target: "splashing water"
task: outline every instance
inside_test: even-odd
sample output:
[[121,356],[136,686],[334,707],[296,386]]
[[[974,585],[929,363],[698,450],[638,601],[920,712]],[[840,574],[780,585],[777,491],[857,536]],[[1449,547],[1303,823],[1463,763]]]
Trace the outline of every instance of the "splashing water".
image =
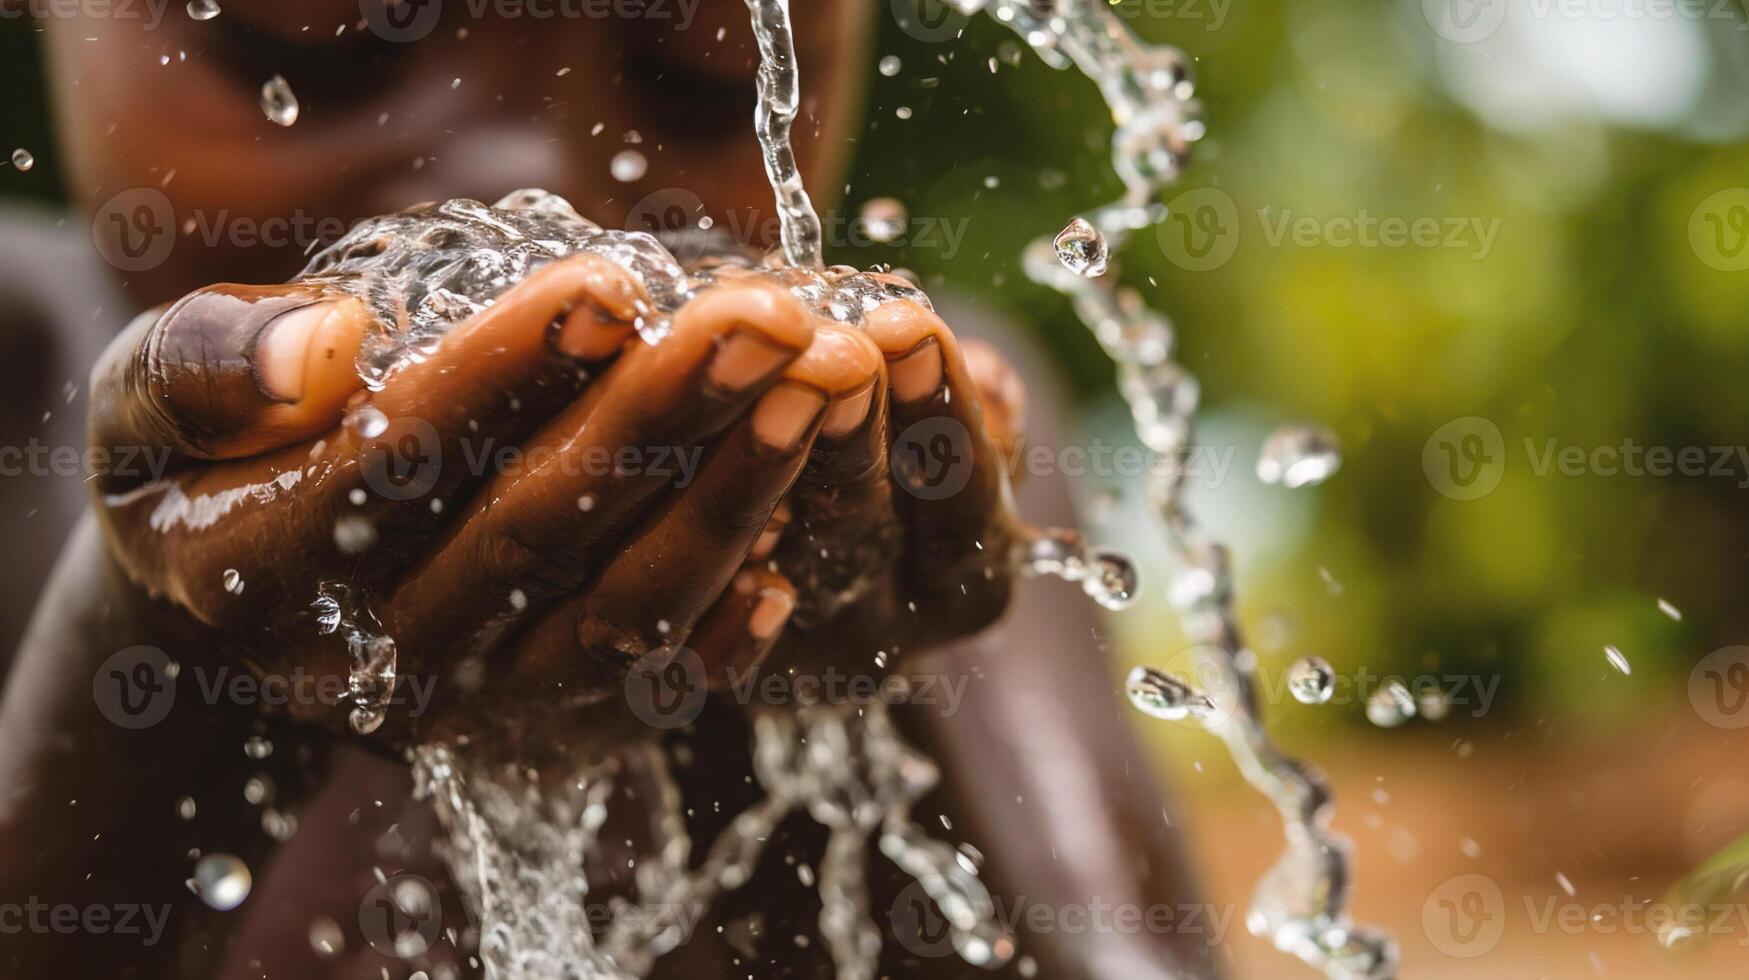
[[[819,929],[841,980],[875,980],[883,941],[870,911],[866,861],[872,841],[938,908],[963,959],[975,965],[996,968],[1014,957],[1016,943],[997,921],[994,903],[971,865],[951,845],[932,839],[910,816],[912,807],[940,779],[936,766],[898,738],[883,703],[869,708],[814,706],[755,718],[753,769],[767,796],[734,819],[693,866],[693,842],[685,830],[682,798],[662,747],[649,743],[621,746],[579,771],[545,775],[515,758],[499,758],[482,742],[425,745],[412,751],[418,796],[432,799],[449,834],[446,857],[458,883],[482,919],[481,959],[491,980],[626,980],[647,974],[657,958],[684,942],[701,915],[720,894],[746,885],[782,821],[804,812],[829,831],[816,885],[821,901]],[[644,839],[629,842],[633,896],[614,895],[608,924],[592,932],[588,917],[592,877],[605,863],[600,830],[625,807]]]
[[[1183,467],[1163,467],[1149,486],[1182,571],[1172,591],[1191,640],[1214,650],[1221,710],[1203,713],[1204,723],[1225,742],[1243,776],[1275,804],[1282,815],[1287,849],[1257,888],[1247,923],[1250,930],[1334,978],[1387,978],[1395,975],[1396,945],[1387,934],[1352,922],[1346,911],[1349,872],[1346,843],[1330,830],[1331,795],[1321,773],[1279,752],[1261,725],[1251,657],[1240,629],[1227,550],[1203,531],[1182,504]],[[1097,84],[1115,120],[1112,163],[1126,190],[1119,200],[1095,209],[1082,219],[1118,254],[1134,234],[1165,216],[1156,196],[1179,175],[1192,145],[1203,136],[1187,59],[1175,48],[1143,44],[1109,7],[1094,0],[1067,0],[1042,13],[1025,0],[954,0],[963,13],[985,12],[1020,35],[1052,68],[1075,67]],[[1173,327],[1113,277],[1088,277],[1062,262],[1049,235],[1028,246],[1022,260],[1028,277],[1063,294],[1117,366],[1119,382],[1143,444],[1166,458],[1176,458],[1191,446],[1198,395],[1195,379],[1172,360]],[[1131,677],[1130,694],[1138,709],[1161,718],[1190,714],[1190,694],[1162,681],[1165,673],[1144,669]]]
[[384,724],[397,681],[397,654],[394,640],[384,633],[372,614],[358,601],[349,587],[338,583],[329,583],[321,587],[312,605],[319,634],[340,636],[347,643],[349,659],[348,696],[352,703],[348,723],[357,734],[371,734]]

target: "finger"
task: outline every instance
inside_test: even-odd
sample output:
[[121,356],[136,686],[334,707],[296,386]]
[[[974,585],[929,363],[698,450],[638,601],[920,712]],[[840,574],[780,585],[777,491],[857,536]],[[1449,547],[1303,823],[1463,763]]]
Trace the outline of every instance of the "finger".
[[796,606],[796,589],[782,573],[760,565],[748,565],[736,573],[730,585],[694,628],[686,644],[699,655],[711,687],[722,691],[764,661],[781,634]]
[[[482,644],[546,600],[572,593],[599,570],[602,553],[624,536],[660,492],[692,483],[706,443],[745,413],[813,339],[813,319],[789,292],[763,284],[709,289],[677,313],[671,334],[659,344],[631,348],[581,399],[537,433],[523,449],[541,464],[496,477],[399,587],[388,606],[392,629],[415,649],[439,647],[457,637],[482,633]],[[765,401],[750,416],[768,429],[774,422]]]
[[810,346],[748,414],[725,434],[697,483],[669,499],[646,520],[627,547],[584,594],[561,605],[532,632],[516,671],[526,677],[573,678],[586,689],[613,685],[639,656],[664,645],[684,643],[698,620],[738,572],[781,501],[795,483],[822,428],[830,422],[841,431],[856,424],[857,406],[868,402],[867,388],[879,377],[880,360],[849,331],[826,324]]
[[[983,406],[985,427],[997,449],[1005,460],[1013,460],[1025,433],[1027,403],[1026,390],[1019,374],[994,344],[976,338],[962,340],[961,347],[969,376]],[[1020,468],[1009,466],[1008,470],[1012,477]]]
[[957,620],[994,618],[1005,606],[1009,595],[1010,492],[1002,461],[986,429],[981,402],[957,339],[935,313],[908,299],[884,304],[868,315],[864,327],[885,353],[892,388],[893,467],[907,526],[905,579],[920,605],[954,609]]
[[847,327],[823,329],[815,344],[830,338],[842,348],[839,353],[847,368],[835,413],[827,419],[808,462],[788,500],[788,525],[776,530],[778,565],[799,586],[800,604],[794,619],[800,627],[821,624],[890,572],[903,536],[893,511],[892,483],[888,471],[887,370],[880,347],[864,332]]
[[357,349],[374,322],[363,302],[326,287],[217,285],[191,293],[162,312],[142,314],[109,346],[93,373],[91,445],[109,450],[111,459],[130,449],[169,450],[175,460],[214,460],[251,455],[317,435],[335,425],[349,396],[363,386],[353,365]]

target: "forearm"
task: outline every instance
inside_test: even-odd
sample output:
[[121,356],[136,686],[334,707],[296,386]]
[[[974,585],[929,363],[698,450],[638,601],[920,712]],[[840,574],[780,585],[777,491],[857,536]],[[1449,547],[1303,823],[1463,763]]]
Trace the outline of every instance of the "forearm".
[[[244,801],[243,785],[251,775],[289,768],[294,746],[281,738],[281,760],[250,758],[243,743],[258,731],[272,737],[254,707],[206,696],[222,666],[213,652],[179,638],[174,622],[121,582],[88,515],[70,539],[23,642],[0,709],[0,783],[6,794],[0,806],[0,901],[9,917],[0,927],[11,934],[0,946],[0,973],[9,976],[81,975],[187,976],[178,960],[183,942],[212,923],[215,914],[185,887],[199,853],[227,852],[251,861],[266,843],[257,812]],[[190,820],[183,798],[194,800]]]

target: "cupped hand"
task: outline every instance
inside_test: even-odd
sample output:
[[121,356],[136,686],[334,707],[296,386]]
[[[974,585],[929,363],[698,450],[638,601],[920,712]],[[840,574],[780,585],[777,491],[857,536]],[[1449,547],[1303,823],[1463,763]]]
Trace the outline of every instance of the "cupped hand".
[[[715,681],[766,656],[796,614],[788,643],[820,656],[823,637],[886,648],[956,636],[983,626],[1007,601],[1011,515],[999,446],[1016,428],[1012,376],[979,368],[937,316],[911,300],[887,303],[858,328],[817,319],[791,293],[756,276],[726,275],[675,314],[671,336],[652,346],[634,339],[642,294],[636,278],[604,259],[583,254],[547,265],[369,388],[354,367],[359,346],[379,327],[363,302],[327,283],[208,287],[139,320],[113,344],[95,373],[91,439],[111,460],[158,459],[163,472],[113,466],[98,477],[99,515],[111,553],[131,581],[186,623],[191,643],[214,644],[264,672],[343,678],[376,636],[393,637],[398,676],[430,678],[442,703],[484,691],[588,702],[610,695],[640,658],[686,644]],[[342,724],[345,704],[294,704],[327,724]]]

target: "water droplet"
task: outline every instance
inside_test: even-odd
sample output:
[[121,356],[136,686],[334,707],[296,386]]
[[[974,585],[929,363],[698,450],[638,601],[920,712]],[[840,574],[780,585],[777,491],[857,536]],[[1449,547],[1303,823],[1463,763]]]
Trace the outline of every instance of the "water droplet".
[[1369,697],[1366,707],[1366,717],[1375,725],[1385,728],[1393,728],[1401,726],[1416,715],[1416,702],[1405,686],[1398,680],[1388,680]]
[[1125,555],[1111,551],[1097,551],[1089,555],[1087,574],[1082,580],[1083,591],[1102,607],[1116,612],[1127,608],[1134,600],[1139,588],[1139,575],[1133,562]]
[[26,172],[32,169],[35,163],[34,156],[27,150],[23,148],[16,148],[11,155],[11,162],[20,172]]
[[865,233],[873,241],[884,244],[893,242],[903,235],[908,224],[908,213],[903,203],[891,197],[877,197],[866,202],[861,209],[860,216]]
[[1664,615],[1673,620],[1681,622],[1682,616],[1681,610],[1665,599],[1660,597],[1657,601],[1657,607]]
[[1327,703],[1333,695],[1335,675],[1332,666],[1321,657],[1307,656],[1296,661],[1289,667],[1288,680],[1289,690],[1294,698],[1302,704],[1314,705]]
[[1256,467],[1257,477],[1264,483],[1281,485],[1291,489],[1316,485],[1327,479],[1339,469],[1341,462],[1339,442],[1330,429],[1314,424],[1290,424],[1278,428],[1265,439]]
[[209,906],[220,911],[227,911],[237,908],[249,895],[252,885],[251,872],[245,863],[233,855],[215,852],[201,857],[196,864],[193,877],[185,882],[190,890]]
[[1632,676],[1632,666],[1623,653],[1616,647],[1612,645],[1605,645],[1604,650],[1606,658],[1612,667],[1622,674]]
[[278,125],[288,127],[294,124],[298,119],[301,109],[300,105],[288,82],[281,75],[275,75],[262,85],[260,96],[260,106],[268,119]]
[[1186,682],[1155,668],[1139,665],[1131,671],[1126,683],[1126,690],[1131,701],[1138,710],[1153,717],[1170,721],[1178,721],[1188,717],[1194,712],[1206,712],[1213,709],[1212,702],[1205,696],[1198,693]]
[[894,77],[902,70],[902,60],[896,55],[886,55],[879,60],[878,69],[881,75],[887,77]]
[[244,754],[249,758],[259,760],[271,756],[274,750],[272,742],[259,736],[252,736],[245,741],[243,746]]
[[335,544],[344,554],[361,554],[373,547],[377,539],[377,530],[375,524],[366,517],[356,514],[346,514],[336,520],[334,531]]
[[610,173],[614,179],[623,182],[631,182],[642,178],[647,171],[647,160],[643,154],[636,150],[626,149],[616,154],[610,161]]
[[1442,721],[1449,714],[1450,701],[1445,692],[1435,684],[1425,688],[1418,692],[1416,700],[1418,714],[1427,721],[1434,722]]
[[196,21],[206,21],[218,16],[221,12],[221,8],[217,0],[187,0],[186,9],[189,17]]
[[1107,270],[1109,255],[1108,246],[1104,237],[1093,225],[1083,218],[1075,217],[1057,234],[1053,242],[1056,255],[1063,266],[1073,273],[1089,278],[1099,277]]
[[222,578],[225,591],[231,594],[241,594],[245,587],[245,583],[239,571],[233,567],[224,571]]
[[185,821],[193,820],[197,812],[197,805],[195,800],[188,796],[182,796],[177,803],[177,814],[179,818]]
[[319,957],[327,959],[337,956],[345,950],[345,938],[342,929],[332,918],[319,917],[310,923],[309,940],[312,949]]

